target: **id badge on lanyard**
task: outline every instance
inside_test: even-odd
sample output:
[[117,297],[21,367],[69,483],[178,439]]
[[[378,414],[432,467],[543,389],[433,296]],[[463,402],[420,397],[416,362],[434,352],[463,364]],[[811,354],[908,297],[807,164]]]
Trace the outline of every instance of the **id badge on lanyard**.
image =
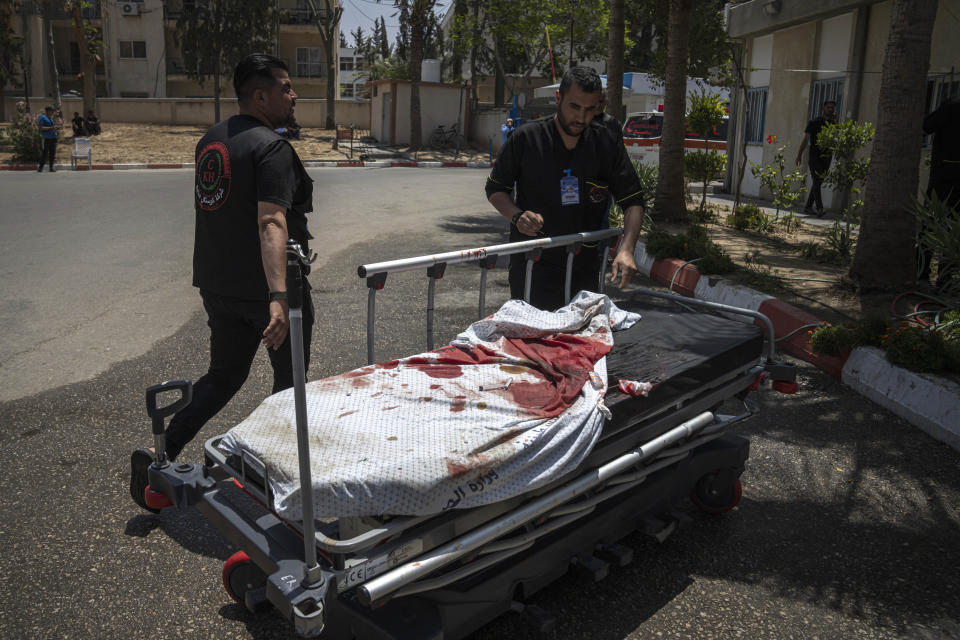
[[579,181],[577,177],[571,175],[571,170],[566,168],[564,177],[560,179],[561,201],[561,205],[563,206],[580,204],[579,189]]

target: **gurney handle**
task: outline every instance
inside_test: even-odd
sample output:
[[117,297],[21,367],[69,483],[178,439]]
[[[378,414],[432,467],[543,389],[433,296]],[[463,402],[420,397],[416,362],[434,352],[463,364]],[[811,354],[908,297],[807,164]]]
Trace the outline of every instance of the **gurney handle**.
[[[155,441],[155,460],[157,467],[165,466],[165,418],[176,413],[188,405],[192,399],[192,380],[169,380],[150,387],[146,390],[146,404],[147,412],[152,420],[152,430]],[[171,403],[161,407],[157,405],[157,396],[163,392],[180,391],[180,398]]]

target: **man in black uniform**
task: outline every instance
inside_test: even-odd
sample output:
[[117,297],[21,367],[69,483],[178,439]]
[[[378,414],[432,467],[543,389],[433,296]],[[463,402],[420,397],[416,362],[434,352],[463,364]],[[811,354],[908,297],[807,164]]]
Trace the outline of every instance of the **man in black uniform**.
[[[624,211],[624,235],[611,269],[611,281],[620,280],[619,287],[629,284],[636,272],[634,254],[643,216],[643,199],[639,180],[622,144],[602,124],[592,122],[600,112],[602,86],[598,74],[588,67],[574,67],[565,74],[557,92],[558,112],[517,129],[502,148],[486,184],[487,199],[511,223],[510,242],[597,230],[605,227],[609,196],[611,192]],[[545,250],[533,270],[529,303],[539,308],[553,310],[564,304],[566,248]],[[583,290],[596,291],[599,284],[600,255],[596,246],[583,246],[574,261],[571,295]],[[523,299],[526,262],[522,254],[512,256],[509,277],[512,298]],[[517,202],[511,197],[515,182],[518,190]]]
[[832,158],[832,154],[829,150],[823,149],[818,145],[818,137],[823,127],[828,123],[833,124],[837,122],[836,103],[829,99],[822,104],[822,116],[809,121],[805,129],[805,135],[801,143],[796,160],[797,165],[801,165],[803,153],[809,142],[810,150],[808,157],[808,165],[811,175],[812,182],[808,198],[803,212],[809,214],[813,212],[812,207],[815,203],[817,217],[823,217],[824,211],[822,200],[821,186],[825,175],[829,170]]
[[[274,373],[273,393],[293,386],[292,362],[285,276],[287,238],[292,238],[308,251],[307,213],[312,211],[312,182],[291,144],[273,131],[292,122],[296,97],[283,61],[267,54],[251,54],[238,64],[233,79],[240,113],[211,127],[196,147],[194,285],[199,288],[211,330],[209,371],[195,383],[192,402],[173,417],[166,433],[166,456],[173,461],[207,422],[223,408],[245,382],[260,342],[266,347]],[[150,450],[141,448],[132,454],[131,495],[145,509],[144,490],[152,457]],[[304,358],[308,366],[314,312],[308,283],[304,282],[303,309]]]

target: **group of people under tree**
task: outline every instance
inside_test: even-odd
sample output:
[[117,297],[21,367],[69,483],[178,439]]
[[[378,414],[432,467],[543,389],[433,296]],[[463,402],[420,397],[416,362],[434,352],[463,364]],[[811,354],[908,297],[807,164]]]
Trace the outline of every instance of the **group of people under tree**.
[[94,136],[101,134],[100,120],[96,115],[92,109],[87,112],[85,117],[81,116],[79,112],[74,111],[74,116],[71,121],[74,137]]

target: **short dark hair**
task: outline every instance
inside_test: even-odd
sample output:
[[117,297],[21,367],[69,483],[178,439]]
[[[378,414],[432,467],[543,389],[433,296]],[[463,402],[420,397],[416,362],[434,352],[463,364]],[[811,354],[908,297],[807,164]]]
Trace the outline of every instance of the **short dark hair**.
[[564,75],[560,83],[559,90],[561,97],[564,96],[571,86],[575,83],[583,91],[587,93],[594,93],[602,90],[602,82],[600,76],[593,68],[584,66],[576,66],[568,70]]
[[268,87],[276,81],[273,70],[278,69],[288,71],[286,64],[280,59],[269,54],[261,53],[254,53],[246,56],[237,66],[234,71],[233,86],[239,102],[244,103],[251,97],[254,90]]
[[826,100],[822,103],[822,106],[826,106],[827,104],[831,104],[835,107],[837,106],[837,102],[835,100],[830,99]]
[[49,105],[47,106],[46,106],[44,110],[47,111],[55,111],[54,107]]

